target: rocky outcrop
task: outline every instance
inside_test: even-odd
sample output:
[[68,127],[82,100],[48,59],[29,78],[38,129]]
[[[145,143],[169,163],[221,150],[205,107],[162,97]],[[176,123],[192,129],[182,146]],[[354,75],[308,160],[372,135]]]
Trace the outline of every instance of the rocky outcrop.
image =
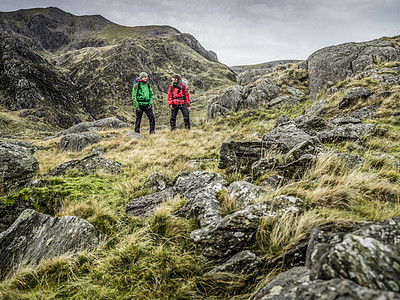
[[39,164],[35,158],[27,148],[12,144],[6,143],[0,141],[0,194],[23,186],[30,181],[39,169]]
[[308,243],[306,267],[297,267],[280,274],[259,290],[252,299],[315,299],[319,298],[330,299],[375,299],[400,299],[399,258],[400,233],[399,229],[400,219],[399,217],[372,224],[371,223],[357,224],[349,233],[328,233],[318,230],[312,232]]
[[207,258],[217,261],[221,261],[229,257],[242,250],[244,246],[252,242],[260,221],[263,216],[274,216],[288,212],[299,213],[305,208],[305,203],[299,198],[284,196],[278,196],[270,200],[247,206],[243,209],[235,212],[226,216],[217,222],[214,222],[198,230],[192,231],[190,235],[197,247]]
[[277,99],[279,92],[279,88],[273,80],[269,78],[265,78],[256,84],[250,85],[245,88],[240,85],[233,86],[226,89],[223,94],[210,99],[207,103],[207,119],[210,120],[214,119],[219,116],[223,116],[232,111],[236,111],[246,109],[256,109],[264,105],[272,106],[280,104],[285,99]]
[[126,128],[130,126],[129,125],[128,123],[124,122],[119,119],[115,117],[110,117],[91,122],[85,122],[79,123],[65,130],[61,131],[56,135],[59,136],[63,136],[71,134],[78,134],[86,132],[95,131]]
[[82,132],[84,133],[74,134],[69,134],[62,137],[60,141],[60,150],[65,151],[79,152],[89,145],[91,145],[97,143],[101,140],[101,136],[95,133],[91,132]]
[[253,204],[254,200],[255,200],[265,192],[262,188],[251,183],[244,181],[236,181],[229,186],[227,190],[227,197],[234,201],[238,206],[239,208],[243,208],[248,205]]
[[153,173],[147,177],[143,185],[144,188],[150,188],[153,192],[157,192],[162,191],[173,186],[173,182],[168,178],[162,174],[158,172]]
[[23,212],[13,224],[12,226],[0,234],[0,258],[1,279],[14,272],[25,265],[36,265],[42,260],[48,259],[60,255],[74,253],[81,250],[90,249],[96,246],[101,240],[101,234],[90,224],[86,221],[77,217],[69,216],[54,218],[48,215],[44,215],[29,209]]
[[362,87],[353,87],[355,88],[348,89],[340,101],[338,105],[339,109],[343,109],[348,107],[352,105],[355,101],[356,100],[360,99],[364,99],[371,95],[372,93],[369,89]]
[[309,86],[311,99],[314,99],[319,91],[330,82],[341,81],[348,77],[352,77],[364,71],[367,66],[372,66],[375,62],[396,61],[400,61],[400,48],[389,41],[381,40],[373,40],[373,41],[358,43],[348,43],[327,47],[314,52],[303,64],[308,71],[309,77]]
[[[216,197],[216,193],[224,189],[227,184],[220,174],[201,171],[190,172],[181,173],[174,179],[173,186],[162,191],[137,198],[130,202],[126,207],[126,211],[129,215],[146,217],[152,214],[157,206],[178,194],[188,199],[187,203],[173,214],[183,217],[195,217],[203,224],[207,224],[220,218],[219,206],[219,202]],[[157,182],[156,186],[159,186]]]
[[119,163],[105,158],[96,154],[92,154],[88,156],[79,160],[74,160],[68,161],[56,167],[47,173],[48,176],[61,176],[65,175],[67,171],[72,170],[78,170],[86,174],[92,174],[96,172],[115,173],[119,173],[123,166]]

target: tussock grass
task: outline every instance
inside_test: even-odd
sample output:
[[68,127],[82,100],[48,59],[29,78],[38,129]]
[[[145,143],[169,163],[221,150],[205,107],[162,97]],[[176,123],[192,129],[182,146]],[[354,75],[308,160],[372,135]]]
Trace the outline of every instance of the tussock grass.
[[[38,210],[55,216],[74,215],[87,220],[101,230],[107,240],[94,251],[71,257],[62,257],[42,262],[38,267],[28,267],[0,283],[0,298],[9,299],[87,298],[112,299],[228,299],[249,298],[261,285],[256,286],[258,279],[226,273],[204,276],[216,265],[203,257],[196,249],[190,237],[190,232],[198,228],[197,222],[176,217],[171,214],[187,200],[177,196],[165,202],[148,219],[126,216],[125,206],[136,198],[151,193],[142,186],[147,177],[154,172],[159,172],[172,180],[182,171],[203,170],[220,173],[228,183],[244,179],[245,174],[226,172],[218,169],[219,150],[223,141],[249,139],[256,130],[261,135],[272,129],[276,119],[284,113],[293,118],[303,113],[313,102],[306,100],[296,106],[274,109],[251,110],[231,113],[229,117],[206,123],[199,115],[197,123],[190,131],[179,129],[173,132],[166,129],[158,130],[153,136],[144,131],[144,139],[134,141],[124,135],[133,128],[97,132],[104,137],[97,145],[105,150],[104,157],[121,163],[124,167],[119,175],[97,173],[92,175],[83,175],[78,172],[70,172],[62,177],[46,178],[45,173],[65,161],[82,158],[91,153],[91,146],[78,153],[61,152],[58,148],[58,139],[32,142],[45,149],[35,153],[41,169],[37,177],[47,181],[46,186],[25,188],[16,193],[1,197],[1,201],[11,204],[16,200],[36,199]],[[345,231],[352,227],[355,221],[367,220],[379,221],[400,215],[400,172],[395,164],[400,158],[400,122],[391,113],[400,106],[392,106],[399,99],[397,87],[391,87],[392,94],[388,97],[369,100],[368,104],[381,103],[374,120],[378,128],[389,129],[385,136],[364,136],[362,143],[350,142],[341,142],[324,146],[333,150],[358,155],[366,159],[365,163],[350,169],[334,152],[320,155],[312,168],[299,180],[266,192],[256,201],[264,201],[278,195],[298,196],[308,204],[309,210],[302,215],[286,214],[262,219],[260,223],[252,250],[271,261],[280,258],[305,241],[312,230],[316,228],[328,231]],[[301,72],[294,67],[276,74],[284,84],[284,76],[294,74],[293,82],[286,82],[304,91]],[[223,192],[218,195],[221,204],[221,213],[225,215],[238,209],[237,203]],[[336,107],[345,90],[340,90],[327,99],[327,113],[323,117],[327,119],[338,112]],[[280,265],[271,268],[263,278],[264,283],[282,270]],[[361,83],[349,79],[336,85],[344,88]],[[371,89],[377,88],[373,83],[361,82]],[[277,157],[276,153],[270,152],[265,157]],[[107,138],[106,134],[112,134],[113,138]],[[354,105],[366,105],[360,102]]]

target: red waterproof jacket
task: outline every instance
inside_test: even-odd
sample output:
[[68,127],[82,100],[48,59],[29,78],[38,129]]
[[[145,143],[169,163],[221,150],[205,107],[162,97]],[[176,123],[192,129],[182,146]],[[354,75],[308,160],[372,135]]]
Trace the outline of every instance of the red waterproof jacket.
[[188,108],[189,106],[190,108],[190,99],[189,95],[188,90],[185,84],[180,83],[177,85],[174,84],[170,86],[168,93],[168,104],[171,105],[178,105],[186,103]]

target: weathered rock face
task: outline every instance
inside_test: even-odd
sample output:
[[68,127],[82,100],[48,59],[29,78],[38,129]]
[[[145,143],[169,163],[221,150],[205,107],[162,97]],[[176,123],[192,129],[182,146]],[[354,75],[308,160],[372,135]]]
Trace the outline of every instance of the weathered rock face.
[[39,168],[39,164],[35,158],[27,148],[2,142],[0,142],[0,171],[1,175],[0,184],[0,193],[6,192],[24,185],[30,181],[38,170]]
[[220,159],[219,168],[223,169],[227,169],[231,171],[240,170],[245,171],[245,172],[250,170],[252,164],[261,159],[265,151],[263,143],[255,141],[253,142],[239,142],[231,141],[229,142],[223,142],[220,151]]
[[18,270],[21,266],[25,265],[38,264],[41,260],[50,258],[67,253],[73,253],[78,251],[95,247],[101,240],[101,235],[93,226],[86,221],[77,217],[69,216],[54,218],[50,216],[41,214],[33,210],[28,209],[21,214],[11,227],[0,234],[0,268],[2,271],[0,275],[2,279],[9,274]]
[[278,196],[268,201],[262,202],[247,206],[243,209],[228,215],[223,218],[218,222],[214,222],[200,229],[191,232],[190,236],[204,256],[215,261],[221,261],[242,250],[244,246],[252,241],[259,224],[261,218],[265,216],[272,216],[287,212],[300,213],[305,207],[304,202],[299,198],[284,196]]
[[248,182],[242,181],[236,181],[238,182],[234,182],[228,187],[227,192],[227,197],[231,198],[233,200],[237,203],[240,208],[243,208],[253,203],[254,200],[260,196],[264,192],[261,187],[255,185]]
[[309,77],[309,86],[311,99],[315,99],[317,94],[329,81],[333,82],[343,80],[348,77],[352,77],[359,73],[363,72],[367,66],[371,66],[377,61],[385,62],[386,61],[400,61],[400,50],[398,46],[393,45],[390,41],[377,40],[360,43],[348,43],[324,48],[315,52],[304,62],[304,66],[308,69]]
[[100,172],[113,173],[119,173],[122,167],[123,167],[120,163],[107,159],[96,154],[92,154],[80,160],[74,160],[68,161],[56,167],[47,173],[47,175],[52,176],[60,176],[64,175],[69,170],[75,169],[80,171],[86,174],[92,174],[98,171]]
[[338,278],[349,279],[362,286],[378,290],[400,292],[400,258],[399,253],[400,237],[400,218],[393,218],[374,224],[366,226],[348,234],[344,235],[341,241],[337,243],[323,244],[316,244],[310,250],[310,265],[311,269],[310,278],[313,280],[320,279],[324,280]]
[[339,109],[343,109],[352,105],[355,100],[361,99],[365,99],[373,93],[368,89],[363,87],[355,87],[346,91],[346,92],[340,101],[338,105]]
[[152,189],[153,192],[157,192],[162,191],[168,188],[173,186],[173,182],[162,174],[157,172],[152,173],[154,174],[149,175],[144,183],[143,187]]
[[230,111],[237,111],[240,107],[244,97],[244,89],[241,85],[236,85],[226,89],[223,94],[210,99],[207,104],[207,110],[206,115],[208,120],[214,119],[219,116],[224,116]]
[[60,141],[60,148],[62,151],[66,151],[79,152],[85,148],[86,146],[97,143],[101,140],[101,136],[95,133],[91,132],[82,132],[84,133],[74,134],[69,134],[62,137]]
[[122,121],[115,117],[110,117],[91,122],[84,122],[76,124],[65,130],[61,131],[56,135],[59,136],[63,136],[71,134],[76,134],[93,131],[108,130],[113,129],[117,129],[129,127],[128,123]]
[[34,209],[34,200],[30,199],[26,201],[20,200],[19,202],[18,200],[12,205],[7,205],[1,202],[0,203],[0,232],[2,232],[9,228],[23,211],[26,209]]

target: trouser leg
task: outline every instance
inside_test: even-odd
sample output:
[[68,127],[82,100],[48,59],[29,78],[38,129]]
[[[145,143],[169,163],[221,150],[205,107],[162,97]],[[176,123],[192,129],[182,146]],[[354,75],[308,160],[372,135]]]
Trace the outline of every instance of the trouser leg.
[[135,130],[136,133],[140,133],[140,126],[143,113],[143,110],[141,109],[137,109],[136,112]]
[[153,111],[151,107],[150,108],[146,108],[145,111],[146,114],[149,120],[150,131],[150,135],[151,134],[155,132],[155,119]]
[[186,104],[185,104],[181,106],[182,116],[183,114],[184,124],[186,129],[190,129],[190,123],[189,112]]
[[175,130],[176,126],[176,117],[179,110],[179,106],[175,105],[173,105],[173,109],[171,109],[171,115],[170,122],[171,130]]

